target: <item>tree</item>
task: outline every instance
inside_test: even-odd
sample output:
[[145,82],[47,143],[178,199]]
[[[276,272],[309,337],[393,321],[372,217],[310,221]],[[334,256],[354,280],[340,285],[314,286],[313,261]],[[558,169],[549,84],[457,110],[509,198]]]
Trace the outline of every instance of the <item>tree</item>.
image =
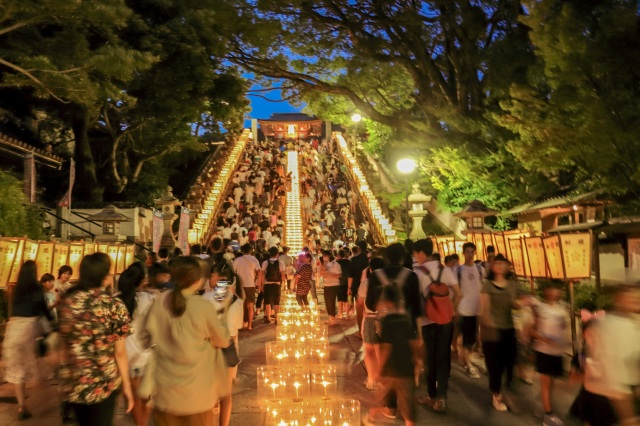
[[[29,72],[37,81],[13,67],[0,64],[0,77],[6,86],[23,89],[20,95],[28,106],[22,115],[34,115],[43,110],[48,123],[57,123],[55,134],[66,134],[69,128],[73,134],[74,154],[78,168],[77,197],[97,201],[121,198],[140,193],[140,187],[127,195],[126,188],[138,182],[146,165],[184,150],[205,149],[198,139],[199,132],[239,131],[248,103],[244,96],[246,85],[236,71],[221,60],[225,52],[225,44],[214,29],[225,17],[225,5],[214,1],[196,2],[147,0],[130,2],[125,0],[40,2],[13,2],[0,23],[11,29],[5,33],[0,29],[0,58],[8,57],[21,69]],[[170,173],[163,173],[165,183]],[[13,104],[5,107],[11,112]],[[28,21],[30,25],[17,25]]]
[[6,172],[0,170],[0,216],[2,219],[0,222],[0,235],[13,237],[20,236],[27,236],[34,239],[43,238],[43,218],[38,210],[29,206],[23,192],[22,182]]
[[536,62],[529,67],[525,81],[511,85],[508,98],[501,102],[502,111],[493,116],[497,123],[513,132],[514,136],[507,144],[508,151],[530,171],[543,173],[562,184],[572,184],[584,190],[599,189],[627,204],[640,196],[640,145],[637,140],[640,129],[640,23],[636,1],[592,0],[594,1],[526,1],[527,13],[521,20],[529,27],[529,36],[536,53]]

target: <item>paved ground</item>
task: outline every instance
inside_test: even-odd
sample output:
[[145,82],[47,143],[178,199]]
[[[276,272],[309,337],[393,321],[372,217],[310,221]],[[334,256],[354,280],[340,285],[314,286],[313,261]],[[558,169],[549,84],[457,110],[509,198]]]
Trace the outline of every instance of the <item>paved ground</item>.
[[[543,424],[534,413],[539,410],[539,389],[537,385],[528,386],[519,382],[514,386],[513,394],[520,413],[499,413],[492,409],[486,376],[476,381],[467,377],[460,366],[454,363],[450,385],[447,414],[437,414],[423,407],[419,407],[417,425],[495,425],[514,426]],[[256,368],[265,363],[264,343],[275,339],[275,326],[263,324],[261,317],[252,332],[243,331],[240,335],[240,353],[242,360],[239,370],[239,379],[234,391],[234,406],[231,425],[264,425],[264,419],[256,399]],[[362,360],[361,341],[357,336],[355,321],[344,321],[338,326],[330,328],[331,362],[338,366],[338,388],[343,394],[361,402],[363,417],[373,401],[374,393],[366,390],[363,384],[366,374]],[[8,384],[0,384],[0,426],[33,426],[56,426],[61,424],[59,417],[59,399],[54,381],[28,387],[28,405],[35,417],[22,423],[16,420],[16,405],[12,387]],[[557,410],[564,419],[578,388],[563,379],[556,388]],[[129,426],[135,423],[119,408],[116,421],[116,426]],[[400,421],[381,420],[376,423],[385,425],[404,424]],[[426,388],[423,384],[417,393],[423,394]],[[568,421],[564,424],[576,424]]]

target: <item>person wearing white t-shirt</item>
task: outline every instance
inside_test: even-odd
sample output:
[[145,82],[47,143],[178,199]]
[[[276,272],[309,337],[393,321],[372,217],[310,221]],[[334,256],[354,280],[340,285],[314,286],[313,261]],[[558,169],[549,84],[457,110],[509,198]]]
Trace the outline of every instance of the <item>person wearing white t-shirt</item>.
[[[424,313],[418,320],[421,324],[421,333],[424,340],[426,353],[427,387],[428,394],[417,399],[419,403],[432,406],[434,410],[442,412],[446,410],[446,401],[451,365],[451,342],[453,330],[453,316],[448,324],[437,324]],[[421,296],[427,301],[429,297],[431,284],[437,280],[446,285],[453,296],[453,312],[456,312],[457,304],[460,298],[460,293],[456,277],[449,268],[443,267],[438,260],[430,260],[433,253],[433,245],[430,239],[423,239],[415,242],[413,249],[413,256],[417,265],[413,270],[418,276]]]
[[233,262],[233,269],[237,276],[243,289],[245,296],[245,317],[247,324],[248,330],[252,330],[254,315],[254,308],[256,297],[256,285],[261,274],[261,269],[258,261],[251,253],[252,248],[250,244],[246,244],[241,247],[242,255],[236,258]]
[[485,272],[482,266],[474,263],[476,247],[473,243],[468,242],[463,245],[463,252],[465,260],[464,264],[460,265],[457,270],[457,275],[461,293],[461,297],[457,312],[459,319],[459,326],[462,337],[462,345],[460,355],[465,367],[467,373],[471,378],[478,379],[480,376],[477,368],[472,365],[469,358],[471,352],[477,341],[478,327],[478,317],[480,313],[480,295]]

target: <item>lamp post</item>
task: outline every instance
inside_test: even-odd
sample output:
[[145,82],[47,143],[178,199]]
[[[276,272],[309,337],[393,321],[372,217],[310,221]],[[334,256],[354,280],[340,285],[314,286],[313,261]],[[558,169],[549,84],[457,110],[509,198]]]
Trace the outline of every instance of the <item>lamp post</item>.
[[410,227],[409,204],[409,195],[410,191],[409,182],[409,175],[414,172],[417,166],[416,162],[410,158],[403,158],[397,162],[397,168],[399,172],[405,175],[405,184],[406,188],[405,193],[405,209],[406,219],[405,224],[406,238],[409,238]]
[[358,127],[359,123],[362,119],[362,116],[358,113],[354,113],[351,117],[352,122],[355,123],[354,142],[355,140],[354,147],[354,153],[355,151],[355,146],[357,145],[358,131]]

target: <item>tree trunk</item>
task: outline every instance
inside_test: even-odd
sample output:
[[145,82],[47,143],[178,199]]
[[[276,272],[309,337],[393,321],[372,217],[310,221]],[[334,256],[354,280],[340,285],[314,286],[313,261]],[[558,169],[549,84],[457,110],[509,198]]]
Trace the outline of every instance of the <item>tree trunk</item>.
[[73,118],[72,124],[75,140],[75,148],[74,157],[76,162],[77,172],[76,185],[77,189],[76,193],[80,199],[93,202],[102,202],[104,198],[104,186],[98,181],[96,165],[91,149],[88,132],[90,125],[90,120],[87,111],[81,109]]

